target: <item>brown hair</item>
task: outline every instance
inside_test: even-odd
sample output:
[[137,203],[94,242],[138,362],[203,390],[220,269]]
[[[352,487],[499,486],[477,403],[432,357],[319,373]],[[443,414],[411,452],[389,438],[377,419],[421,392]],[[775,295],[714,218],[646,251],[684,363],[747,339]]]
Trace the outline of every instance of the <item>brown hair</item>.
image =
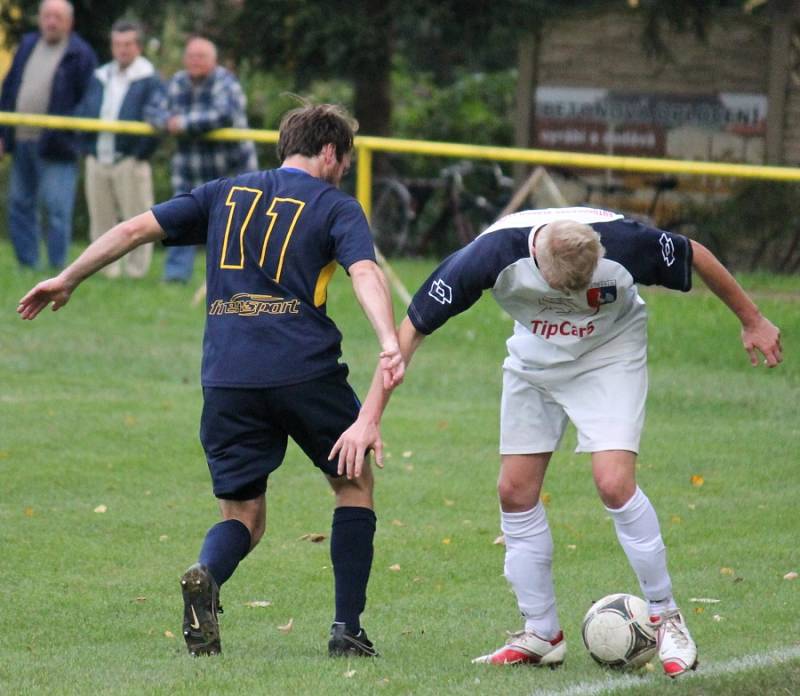
[[280,161],[283,162],[289,156],[297,154],[309,157],[317,156],[326,144],[334,144],[337,161],[341,161],[344,156],[352,150],[355,133],[358,129],[358,123],[343,107],[332,104],[305,104],[286,113],[281,120],[277,152]]

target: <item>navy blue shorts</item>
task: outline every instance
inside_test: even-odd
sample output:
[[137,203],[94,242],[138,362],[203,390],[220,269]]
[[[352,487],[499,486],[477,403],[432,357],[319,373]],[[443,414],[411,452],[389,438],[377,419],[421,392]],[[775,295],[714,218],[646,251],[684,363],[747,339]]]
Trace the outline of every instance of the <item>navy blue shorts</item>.
[[256,498],[265,493],[267,477],[280,466],[285,455],[288,437],[292,438],[318,468],[328,475],[337,476],[337,459],[329,462],[327,458],[331,448],[338,438],[355,420],[360,408],[360,402],[347,381],[347,367],[336,372],[307,382],[287,386],[266,388],[237,388],[203,387],[204,402],[201,420],[200,437],[206,456],[212,479],[214,495],[222,499],[245,500]]

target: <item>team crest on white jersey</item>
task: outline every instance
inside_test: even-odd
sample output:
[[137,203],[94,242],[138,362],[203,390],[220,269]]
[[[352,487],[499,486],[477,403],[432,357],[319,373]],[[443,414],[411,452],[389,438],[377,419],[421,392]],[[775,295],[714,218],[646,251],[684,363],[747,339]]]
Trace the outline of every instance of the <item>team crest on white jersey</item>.
[[663,232],[659,239],[659,242],[661,246],[662,258],[668,267],[672,266],[675,261],[675,247],[672,238]]
[[617,298],[617,290],[616,281],[611,280],[592,283],[586,294],[587,302],[590,307],[597,309],[602,305],[615,302]]
[[428,295],[441,304],[444,305],[452,303],[452,288],[440,278],[432,283],[428,293]]

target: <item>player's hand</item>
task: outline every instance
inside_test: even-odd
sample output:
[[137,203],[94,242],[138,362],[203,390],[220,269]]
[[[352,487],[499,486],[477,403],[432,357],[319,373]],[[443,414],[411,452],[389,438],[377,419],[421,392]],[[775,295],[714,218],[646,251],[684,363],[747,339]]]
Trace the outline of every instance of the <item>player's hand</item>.
[[749,356],[751,364],[755,367],[760,363],[759,352],[763,355],[763,363],[772,369],[782,362],[782,349],[779,329],[764,317],[759,315],[757,321],[751,325],[743,326],[741,334],[743,345]]
[[73,289],[60,276],[40,282],[19,300],[17,311],[23,320],[33,320],[48,304],[53,303],[52,311],[57,311],[68,302]]
[[398,344],[395,342],[384,346],[379,356],[379,360],[383,378],[383,385],[385,390],[390,390],[402,383],[405,371],[405,363],[399,348]]
[[346,475],[348,479],[358,478],[362,472],[365,459],[370,448],[374,451],[376,464],[379,468],[383,468],[383,444],[381,438],[379,426],[375,423],[361,419],[357,419],[339,438],[329,454],[328,461],[333,460],[338,454],[338,464],[337,471],[339,475]]

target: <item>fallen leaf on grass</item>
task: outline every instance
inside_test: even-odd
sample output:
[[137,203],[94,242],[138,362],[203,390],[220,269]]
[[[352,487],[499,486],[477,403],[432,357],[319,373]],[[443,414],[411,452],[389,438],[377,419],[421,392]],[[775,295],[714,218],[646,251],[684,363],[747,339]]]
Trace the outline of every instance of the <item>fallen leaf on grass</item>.
[[724,620],[724,617],[718,614],[714,614],[712,618],[715,622],[720,622]]
[[131,415],[126,415],[124,418],[124,423],[126,427],[132,427],[136,425],[137,421],[136,417],[135,417]]
[[700,487],[704,485],[704,478],[700,475],[692,475],[690,479],[691,485],[694,487]]
[[142,603],[146,601],[148,597],[142,596],[137,596],[131,601],[138,603]]
[[171,631],[167,630],[163,633],[166,638],[173,639],[175,638],[175,636]]
[[680,524],[682,523],[682,519],[680,516],[676,515],[672,515],[670,520],[672,524]]
[[108,509],[106,505],[102,504],[97,506],[94,510],[95,513],[106,513]]
[[0,460],[3,460],[8,458],[9,456],[9,452],[4,450],[0,451]]
[[721,567],[720,570],[720,574],[722,575],[729,576],[733,576],[734,574],[734,569],[729,567]]
[[654,672],[655,670],[655,666],[651,663],[653,662],[649,662],[644,665],[644,670],[648,672]]
[[794,580],[798,578],[798,573],[793,571],[792,572],[786,573],[783,577],[783,579],[788,580]]
[[568,544],[567,547],[568,550],[573,551],[577,549],[577,546],[574,544]]
[[551,493],[543,492],[540,497],[542,504],[546,506],[550,504],[552,499]]
[[24,513],[26,517],[33,517],[34,515],[34,511],[32,507],[27,507],[24,509]]
[[501,534],[495,538],[493,542],[494,545],[500,545],[505,546],[505,539],[504,534]]
[[298,538],[301,540],[305,540],[309,541],[313,543],[317,543],[321,542],[326,539],[326,535],[317,533],[307,533]]
[[164,534],[163,534],[159,536],[159,541],[162,542],[163,542],[169,539],[168,535]]
[[449,538],[445,538],[442,540],[442,544],[447,545],[448,545],[451,543],[451,539]]
[[293,618],[290,618],[287,624],[283,625],[279,625],[277,628],[280,632],[284,634],[288,634],[292,630],[293,626]]
[[412,455],[413,457],[413,451],[409,450],[402,452],[402,457],[405,458],[410,458]]
[[444,505],[448,507],[451,507],[455,505],[455,501],[450,499],[445,499],[447,498],[443,499]]
[[694,607],[693,610],[695,614],[699,614],[704,613],[705,609],[704,607],[700,606],[696,607]]
[[390,566],[389,565],[389,570],[392,571],[396,572],[401,570],[401,566],[398,564],[394,564]]
[[343,676],[346,678],[351,678],[356,674],[356,670],[349,670],[345,672],[344,671]]
[[249,607],[256,608],[267,607],[272,606],[272,602],[268,600],[254,600],[243,603],[244,605]]
[[398,527],[404,527],[405,525],[403,522],[397,519],[395,519],[391,521],[391,525]]

